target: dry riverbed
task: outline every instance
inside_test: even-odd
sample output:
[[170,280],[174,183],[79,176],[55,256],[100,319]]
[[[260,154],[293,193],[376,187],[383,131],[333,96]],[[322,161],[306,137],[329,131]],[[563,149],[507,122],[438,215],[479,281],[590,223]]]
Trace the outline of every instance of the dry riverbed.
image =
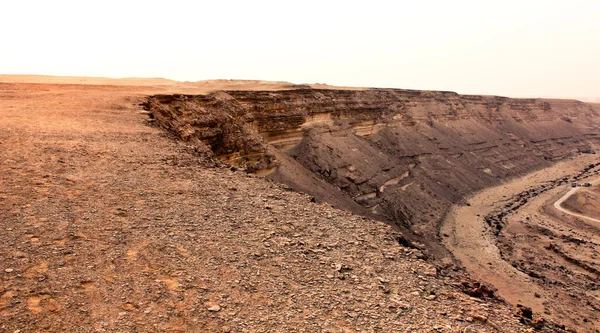
[[[506,225],[497,237],[484,219],[489,213],[506,205],[521,192],[552,181],[577,174],[588,165],[598,162],[598,155],[584,155],[535,172],[526,176],[480,192],[468,199],[468,204],[453,207],[442,227],[443,243],[474,277],[495,286],[499,295],[511,304],[521,304],[532,308],[534,312],[542,314],[547,318],[563,323],[568,327],[592,331],[598,327],[595,295],[586,292],[593,280],[595,264],[575,258],[565,251],[577,251],[573,246],[580,240],[595,238],[598,230],[587,224],[582,228],[582,222],[573,221],[573,217],[557,212],[548,213],[557,196],[562,196],[570,184],[561,185],[539,194],[506,218]],[[574,308],[579,308],[577,315],[572,312]]]

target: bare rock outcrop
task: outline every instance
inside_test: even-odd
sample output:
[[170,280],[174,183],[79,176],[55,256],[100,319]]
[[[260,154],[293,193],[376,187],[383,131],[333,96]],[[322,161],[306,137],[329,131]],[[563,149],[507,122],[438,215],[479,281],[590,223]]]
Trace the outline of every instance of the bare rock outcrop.
[[374,89],[359,91],[309,89],[302,87],[295,90],[269,91],[223,91],[205,95],[157,95],[148,98],[144,105],[158,124],[229,164],[260,172],[336,206],[386,221],[432,240],[437,237],[439,222],[452,204],[460,203],[469,193],[497,184],[502,180],[549,166],[555,161],[585,153],[595,153],[594,145],[600,143],[600,110],[598,106],[573,100],[517,99],[494,96],[461,95],[451,92]]

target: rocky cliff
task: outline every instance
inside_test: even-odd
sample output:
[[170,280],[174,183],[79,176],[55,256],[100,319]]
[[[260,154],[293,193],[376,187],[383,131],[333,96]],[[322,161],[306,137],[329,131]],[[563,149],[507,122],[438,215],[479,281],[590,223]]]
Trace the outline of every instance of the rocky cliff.
[[439,222],[451,204],[458,203],[473,192],[575,155],[595,152],[600,140],[600,106],[572,100],[521,99],[492,96],[461,95],[451,92],[374,89],[359,91],[300,88],[280,91],[222,91],[204,95],[158,95],[149,97],[144,104],[154,121],[196,147],[199,151],[213,156],[234,166],[259,173],[342,208],[358,213],[376,217],[431,240],[437,239]]

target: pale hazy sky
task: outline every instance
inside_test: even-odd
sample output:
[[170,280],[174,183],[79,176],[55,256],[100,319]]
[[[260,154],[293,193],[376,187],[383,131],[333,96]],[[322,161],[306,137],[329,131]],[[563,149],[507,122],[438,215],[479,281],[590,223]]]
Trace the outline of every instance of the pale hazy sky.
[[194,81],[214,78],[280,80],[303,83],[424,89],[517,96],[600,97],[600,0],[442,1],[312,1],[212,1],[56,0],[5,0],[0,3],[0,73],[122,77],[157,77]]

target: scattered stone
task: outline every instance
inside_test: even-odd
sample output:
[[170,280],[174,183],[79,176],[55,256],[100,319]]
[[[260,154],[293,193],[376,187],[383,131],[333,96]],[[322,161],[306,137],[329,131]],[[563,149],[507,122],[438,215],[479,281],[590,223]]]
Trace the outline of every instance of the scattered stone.
[[533,312],[531,308],[526,306],[520,305],[522,304],[517,304],[518,311],[519,311],[518,313],[521,317],[529,319],[533,319]]
[[537,330],[541,330],[545,325],[545,319],[540,317],[541,318],[537,318],[531,322],[531,326],[535,329]]
[[389,299],[399,308],[405,310],[407,310],[411,308],[410,304],[398,299],[393,298]]
[[209,311],[213,312],[217,312],[221,310],[221,307],[219,305],[213,304],[215,305],[209,305],[207,309]]
[[[183,146],[138,127],[130,134],[126,128],[141,125],[129,122],[130,115],[110,111],[106,119],[118,124],[118,132],[110,133],[111,127],[104,127],[98,140],[87,140],[81,144],[58,135],[57,147],[48,151],[68,162],[58,167],[50,159],[40,167],[30,168],[31,174],[51,173],[48,184],[59,174],[77,174],[75,186],[51,186],[48,193],[32,191],[19,169],[12,170],[8,186],[1,186],[0,202],[9,214],[8,224],[18,231],[0,235],[2,250],[23,251],[24,257],[10,255],[15,272],[25,267],[22,280],[4,275],[9,284],[2,292],[2,302],[18,312],[8,325],[0,322],[0,331],[20,328],[24,331],[44,330],[54,296],[62,315],[50,324],[55,331],[72,331],[74,325],[98,325],[99,331],[187,331],[202,327],[210,331],[239,332],[295,331],[317,332],[353,330],[359,332],[431,332],[432,327],[441,332],[493,332],[491,321],[497,322],[504,332],[526,332],[534,328],[520,324],[508,304],[485,298],[474,299],[457,290],[465,272],[442,263],[422,244],[416,242],[418,231],[408,240],[385,224],[330,208],[330,204],[308,204],[311,197],[285,192],[286,188],[240,172],[245,166],[226,168],[204,168],[198,156],[188,145],[198,145],[193,134],[202,131],[217,137],[225,132],[245,136],[246,128],[234,123],[225,128],[192,126],[182,129],[188,139]],[[195,109],[190,100],[211,100],[213,95],[201,97],[179,95],[172,100],[180,105],[179,114],[208,117],[232,97],[222,91],[204,108]],[[116,304],[118,300],[132,302],[123,306],[128,312],[111,309],[121,317],[98,322],[94,312],[102,304]],[[94,116],[104,119],[103,108],[113,110],[111,97],[96,98],[91,88],[85,90],[85,99],[94,100]],[[256,122],[261,119],[247,119],[241,114],[247,101],[242,98],[223,116]],[[469,281],[464,287],[472,295],[489,296],[487,287]],[[22,242],[20,235],[36,232],[37,242]],[[28,139],[41,132],[24,135],[23,148],[33,147]],[[45,214],[58,222],[38,223],[37,219]],[[110,163],[88,163],[99,157],[110,157]],[[432,220],[438,219],[442,207],[432,207]],[[379,180],[374,179],[359,187],[361,192]],[[24,197],[34,205],[21,211]],[[86,107],[69,105],[78,112],[86,112]],[[31,317],[31,309],[44,312],[41,316]],[[88,237],[65,237],[71,231]],[[88,280],[96,281],[81,288],[73,288]],[[306,96],[327,93],[307,90]],[[285,98],[278,101],[276,109],[288,102]],[[22,162],[37,162],[37,155]],[[390,174],[400,170],[399,165],[390,170]],[[16,129],[8,135],[21,136]],[[357,180],[365,176],[356,171]]]
[[494,297],[495,292],[495,288],[488,286],[477,281],[462,280],[461,283],[462,288],[465,293],[470,296],[479,298],[486,297],[486,296],[491,298]]
[[433,266],[429,266],[425,269],[424,274],[424,275],[433,277],[437,277],[437,271],[436,267]]
[[471,317],[475,320],[482,322],[486,322],[488,320],[487,316],[486,316],[479,314],[472,314]]

